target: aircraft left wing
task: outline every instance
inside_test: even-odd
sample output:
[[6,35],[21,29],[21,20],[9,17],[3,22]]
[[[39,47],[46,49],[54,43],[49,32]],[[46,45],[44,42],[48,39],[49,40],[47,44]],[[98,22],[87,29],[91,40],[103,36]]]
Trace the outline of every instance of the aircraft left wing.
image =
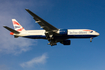
[[41,27],[42,28],[47,31],[51,31],[54,32],[52,31],[57,31],[58,29],[47,22],[32,12],[28,9],[25,9],[29,14],[33,16],[33,18]]
[[57,32],[59,29],[58,29],[44,20],[32,12],[28,9],[24,9],[32,16],[33,16],[33,18],[41,27],[42,28],[46,31],[45,33],[47,40],[51,43],[47,43],[52,46],[53,46],[54,44],[55,46],[58,41],[53,37],[59,35]]

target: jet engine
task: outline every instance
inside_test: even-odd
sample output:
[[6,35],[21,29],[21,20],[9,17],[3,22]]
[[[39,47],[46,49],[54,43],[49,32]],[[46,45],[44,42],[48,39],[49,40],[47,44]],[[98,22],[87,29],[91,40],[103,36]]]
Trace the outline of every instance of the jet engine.
[[62,43],[64,45],[70,45],[71,43],[71,41],[69,40],[65,40],[59,43]]
[[61,35],[67,35],[68,31],[67,29],[61,29],[57,32]]

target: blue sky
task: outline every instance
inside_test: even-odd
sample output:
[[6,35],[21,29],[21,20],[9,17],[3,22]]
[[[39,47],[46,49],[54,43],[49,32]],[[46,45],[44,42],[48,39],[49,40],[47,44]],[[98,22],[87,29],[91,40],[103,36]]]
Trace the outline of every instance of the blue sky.
[[[0,70],[105,70],[105,48],[104,44],[105,36],[104,30],[105,31],[104,26],[105,28],[105,1],[103,0],[16,0],[2,0],[4,1],[0,1],[0,48]],[[35,23],[34,19],[25,11],[25,7],[29,9],[38,15],[51,24],[58,28],[78,29],[90,29],[95,30],[100,33],[100,36],[95,38],[94,38],[92,43],[90,43],[90,39],[70,39],[71,41],[71,45],[69,46],[65,46],[59,43],[58,44],[57,46],[52,47],[49,45],[47,45],[48,41],[46,40],[40,40],[28,39],[20,38],[16,39],[8,33],[10,32],[8,31],[2,27],[2,26],[6,25],[13,28],[12,21],[10,20],[14,18],[27,30],[31,30],[40,29],[40,27],[39,25]]]

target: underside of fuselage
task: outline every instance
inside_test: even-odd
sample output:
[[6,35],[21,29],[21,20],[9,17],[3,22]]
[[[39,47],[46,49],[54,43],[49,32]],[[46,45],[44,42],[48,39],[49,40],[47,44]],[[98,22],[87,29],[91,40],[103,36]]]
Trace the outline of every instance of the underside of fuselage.
[[[63,35],[61,36],[53,36],[54,39],[63,39],[61,40],[72,38],[92,38],[97,36],[95,35]],[[25,38],[38,39],[47,39],[45,35],[32,35],[28,36],[22,36]]]

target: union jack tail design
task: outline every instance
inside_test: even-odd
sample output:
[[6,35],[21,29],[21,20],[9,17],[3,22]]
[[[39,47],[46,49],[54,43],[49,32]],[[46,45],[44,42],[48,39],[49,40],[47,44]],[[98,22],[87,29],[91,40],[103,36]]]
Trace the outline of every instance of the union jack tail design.
[[13,25],[15,30],[20,32],[21,31],[25,31],[25,29],[18,23],[16,19],[12,19]]

